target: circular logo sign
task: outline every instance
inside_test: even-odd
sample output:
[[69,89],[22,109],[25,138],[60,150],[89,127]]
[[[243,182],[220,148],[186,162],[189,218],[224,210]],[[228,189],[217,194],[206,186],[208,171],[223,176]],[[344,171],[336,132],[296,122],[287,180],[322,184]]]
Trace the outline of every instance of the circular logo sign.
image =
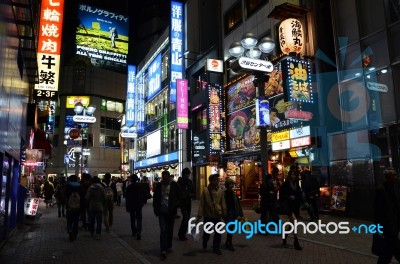
[[69,130],[69,136],[71,139],[75,139],[79,137],[80,136],[80,132],[79,129],[73,128]]

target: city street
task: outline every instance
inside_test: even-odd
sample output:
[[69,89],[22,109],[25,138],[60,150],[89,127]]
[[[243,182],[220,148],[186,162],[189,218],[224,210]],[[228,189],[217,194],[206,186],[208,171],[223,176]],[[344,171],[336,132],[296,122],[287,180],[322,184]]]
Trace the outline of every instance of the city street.
[[[46,208],[42,203],[39,212],[41,216],[36,219],[18,230],[0,251],[0,264],[30,263],[34,264],[45,263],[144,263],[144,264],[165,262],[174,263],[216,263],[225,262],[234,264],[251,263],[322,263],[326,264],[351,263],[376,263],[377,258],[370,254],[371,235],[327,235],[317,234],[300,236],[300,243],[303,248],[302,252],[293,249],[293,238],[289,236],[287,248],[281,245],[281,240],[278,236],[266,235],[255,235],[250,239],[246,239],[244,235],[234,235],[233,241],[236,251],[232,252],[224,248],[225,234],[222,239],[222,255],[218,256],[210,250],[211,240],[207,251],[203,251],[201,243],[195,242],[190,238],[186,241],[178,241],[177,233],[181,218],[176,219],[173,244],[173,251],[164,262],[159,259],[159,230],[158,221],[153,213],[151,200],[143,208],[143,226],[142,239],[139,241],[131,235],[129,220],[129,214],[125,211],[124,200],[121,207],[116,207],[114,212],[114,224],[110,232],[106,233],[104,227],[101,240],[94,240],[87,231],[80,229],[77,240],[70,242],[66,230],[66,218],[57,218],[57,208]],[[358,221],[322,215],[323,222],[334,221],[350,221],[353,225]],[[243,211],[250,221],[257,220],[258,216],[249,208]],[[192,215],[196,214],[198,201],[194,201]],[[301,214],[307,219],[305,211]]]

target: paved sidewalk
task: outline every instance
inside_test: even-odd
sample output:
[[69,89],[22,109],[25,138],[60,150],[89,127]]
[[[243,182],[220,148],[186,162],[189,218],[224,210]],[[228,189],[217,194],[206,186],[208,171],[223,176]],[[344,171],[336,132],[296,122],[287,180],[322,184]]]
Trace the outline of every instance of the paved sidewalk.
[[[81,229],[76,241],[70,242],[65,230],[66,224],[65,218],[57,218],[57,208],[47,208],[40,206],[41,217],[19,229],[0,251],[0,263],[5,264],[30,263],[34,264],[45,263],[76,263],[95,264],[108,263],[158,263],[163,262],[197,264],[227,262],[231,264],[256,263],[322,263],[326,264],[355,263],[376,263],[377,258],[370,254],[371,238],[365,235],[357,235],[352,233],[348,236],[340,235],[324,235],[320,234],[308,235],[301,235],[300,243],[304,250],[300,251],[294,250],[292,236],[288,240],[288,247],[282,247],[280,237],[268,235],[256,235],[251,239],[247,239],[242,235],[235,235],[233,240],[236,251],[231,252],[222,247],[222,256],[217,256],[209,249],[204,252],[201,247],[201,243],[197,243],[191,240],[185,241],[178,241],[177,234],[181,218],[177,219],[174,232],[173,251],[168,257],[166,261],[161,261],[159,257],[159,231],[158,220],[153,214],[151,201],[143,208],[143,225],[142,240],[138,241],[130,235],[129,215],[125,210],[123,200],[121,207],[116,207],[114,214],[114,225],[109,233],[103,232],[101,240],[93,240],[87,231]],[[322,222],[349,220],[352,224],[358,224],[356,220],[352,220],[323,215]],[[257,220],[259,216],[250,209],[243,210],[250,221]],[[197,211],[198,202],[194,200],[192,215]],[[225,240],[225,234],[222,239],[222,246]],[[209,246],[213,243],[209,240]]]

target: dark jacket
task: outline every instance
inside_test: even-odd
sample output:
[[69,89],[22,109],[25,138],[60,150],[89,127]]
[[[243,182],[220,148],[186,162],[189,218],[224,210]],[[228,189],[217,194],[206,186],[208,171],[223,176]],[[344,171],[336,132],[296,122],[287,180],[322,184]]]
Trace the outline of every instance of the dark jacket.
[[89,188],[85,197],[85,198],[89,212],[98,211],[103,211],[106,204],[106,195],[103,186],[99,183],[93,183],[90,188]]
[[80,200],[82,204],[82,200],[84,200],[83,193],[83,191],[80,183],[78,182],[69,182],[66,186],[66,192],[67,202],[66,206],[67,210],[69,209],[68,202],[69,198],[74,191],[78,191],[77,192],[80,196]]
[[[225,190],[224,195],[225,193],[225,199],[227,210],[229,210],[229,208],[233,208],[234,210],[234,215],[232,215],[236,218],[240,216],[241,217],[243,217],[244,216],[241,204],[239,198],[234,191]],[[229,197],[233,197],[233,199],[231,201]],[[231,204],[232,203],[234,204]]]
[[383,233],[385,237],[396,238],[400,230],[400,185],[397,181],[397,183],[384,183],[384,185],[377,188],[376,191],[374,207],[374,214],[375,224],[381,224],[383,227]]
[[181,176],[178,180],[178,184],[180,187],[184,195],[184,199],[186,204],[190,204],[194,196],[194,190],[192,181],[190,179],[186,179],[182,177]]
[[[170,183],[170,188],[168,206],[168,213],[171,215],[175,215],[178,207],[184,202],[184,195],[176,182],[172,181]],[[163,183],[161,182],[157,184],[156,183],[153,198],[153,207],[154,213],[157,217],[158,216],[160,212],[162,195],[161,193],[162,191],[162,187]]]
[[132,183],[126,187],[126,210],[128,211],[140,209],[142,207],[143,207],[144,203],[147,198],[146,197],[147,194],[145,189],[144,189],[142,184],[135,182],[137,183]]
[[277,193],[275,192],[275,188],[271,177],[266,177],[262,184],[261,183],[259,191],[260,197],[260,207],[264,210],[276,203],[276,199]]
[[[282,206],[282,204],[286,207],[284,208],[285,214],[290,215],[294,212],[297,216],[298,215],[300,207],[302,200],[302,190],[297,181],[294,185],[296,187],[294,188],[293,189],[290,183],[290,180],[286,180],[282,185],[280,189],[280,201]],[[294,200],[290,199],[291,196],[294,196]]]

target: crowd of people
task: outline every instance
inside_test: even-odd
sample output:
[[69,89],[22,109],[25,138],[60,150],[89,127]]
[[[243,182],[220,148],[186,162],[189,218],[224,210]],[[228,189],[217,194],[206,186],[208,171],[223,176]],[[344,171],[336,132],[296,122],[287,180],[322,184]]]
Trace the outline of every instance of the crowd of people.
[[[90,232],[93,238],[97,240],[101,239],[102,225],[108,233],[113,225],[113,213],[115,206],[121,206],[121,200],[124,196],[126,210],[130,215],[130,226],[132,234],[137,240],[141,240],[142,226],[142,209],[149,199],[153,199],[153,211],[158,220],[160,232],[160,256],[163,261],[172,250],[172,244],[175,224],[179,208],[182,218],[177,235],[180,241],[188,241],[187,234],[192,232],[188,228],[188,223],[192,212],[192,202],[195,192],[190,169],[185,168],[176,182],[168,171],[163,171],[161,175],[161,181],[154,181],[152,195],[149,181],[145,175],[141,179],[134,173],[125,181],[119,178],[111,177],[111,173],[106,173],[102,180],[97,176],[83,174],[80,180],[76,175],[69,176],[67,180],[61,177],[57,183],[45,180],[41,188],[47,208],[54,195],[59,217],[66,217],[69,240],[73,241],[77,238],[80,220],[83,224],[82,227]],[[260,202],[260,221],[265,224],[269,222],[277,223],[282,217],[292,222],[300,218],[300,209],[302,205],[307,211],[310,221],[319,221],[318,200],[320,195],[319,184],[315,176],[308,170],[299,171],[298,166],[291,166],[284,183],[280,181],[278,168],[273,167],[270,174],[265,175],[259,188]],[[383,225],[383,233],[374,237],[374,244],[373,253],[379,256],[378,263],[390,263],[393,256],[400,260],[400,241],[398,237],[400,230],[400,185],[395,169],[390,168],[384,171],[385,181],[383,185],[377,188],[375,207],[375,223]],[[211,174],[208,178],[209,183],[201,192],[196,220],[198,223],[202,218],[204,226],[208,223],[216,229],[219,222],[229,223],[238,220],[243,222],[244,216],[240,200],[234,190],[235,182],[229,178],[225,178],[225,189],[221,188],[218,174]],[[221,242],[222,238],[220,232],[213,232],[212,250],[216,255],[221,255]],[[225,247],[231,251],[235,251],[232,234],[227,234],[225,243]],[[204,231],[201,237],[203,250],[207,250],[210,234]],[[297,235],[293,233],[294,239],[293,247],[297,250],[302,250]],[[288,245],[286,236],[282,241],[283,246]]]

